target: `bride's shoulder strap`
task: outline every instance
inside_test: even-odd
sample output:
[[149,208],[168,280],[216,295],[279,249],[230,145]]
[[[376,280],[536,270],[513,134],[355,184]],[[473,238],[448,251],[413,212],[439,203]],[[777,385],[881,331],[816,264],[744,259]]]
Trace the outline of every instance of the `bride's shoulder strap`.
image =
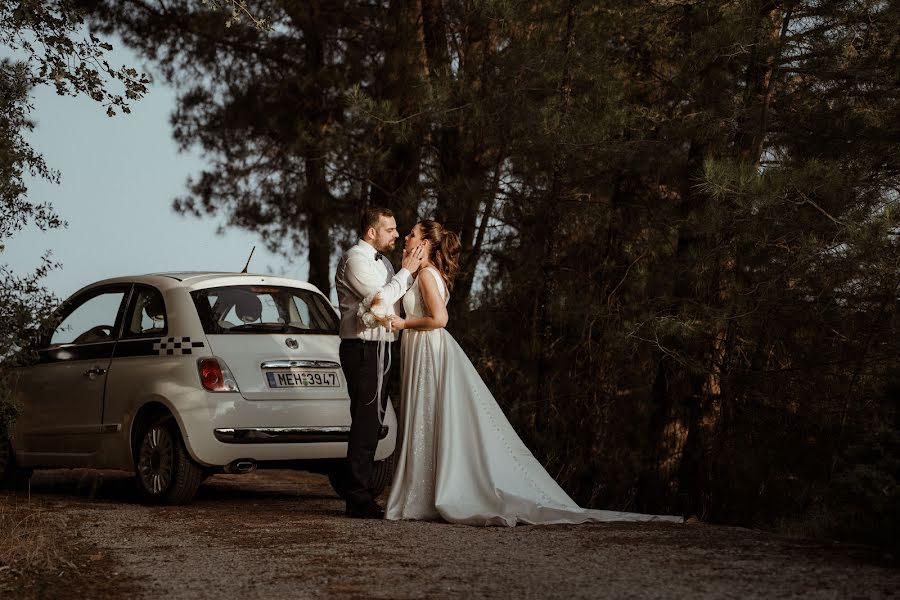
[[442,298],[446,299],[447,293],[446,285],[439,271],[434,267],[427,267],[426,270],[431,273],[437,282],[440,293]]

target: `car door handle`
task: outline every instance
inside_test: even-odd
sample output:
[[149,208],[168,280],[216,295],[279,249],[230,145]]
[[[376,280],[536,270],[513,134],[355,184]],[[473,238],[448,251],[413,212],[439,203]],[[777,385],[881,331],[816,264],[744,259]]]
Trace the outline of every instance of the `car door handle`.
[[102,368],[98,367],[95,367],[88,370],[83,373],[84,375],[89,377],[101,375],[107,373],[107,369]]

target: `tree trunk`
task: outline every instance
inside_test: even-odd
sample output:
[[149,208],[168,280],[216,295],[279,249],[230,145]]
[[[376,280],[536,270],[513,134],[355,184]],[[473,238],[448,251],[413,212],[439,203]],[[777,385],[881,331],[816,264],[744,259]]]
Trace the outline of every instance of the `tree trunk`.
[[318,157],[307,157],[305,161],[306,167],[306,175],[305,204],[307,208],[306,230],[309,247],[309,274],[308,281],[320,289],[326,296],[330,295],[331,276],[330,269],[331,242],[329,217],[326,204],[326,199],[322,192],[327,186],[322,166]]
[[370,176],[371,182],[368,202],[370,206],[382,206],[393,210],[397,215],[398,228],[402,231],[412,228],[417,218],[416,211],[421,192],[420,177],[422,148],[426,140],[425,120],[414,117],[427,102],[426,84],[428,69],[422,18],[422,0],[394,0],[390,4],[388,13],[391,31],[386,32],[394,42],[388,47],[376,90],[379,100],[393,102],[401,119],[409,119],[404,125],[413,129],[413,133],[401,135],[393,124],[384,124],[380,127],[381,138],[387,146],[387,158]]
[[285,8],[294,23],[303,33],[305,60],[312,75],[311,81],[304,82],[304,102],[308,104],[307,121],[302,125],[314,134],[306,136],[314,141],[302,145],[300,150],[304,163],[304,188],[301,194],[301,214],[305,214],[305,230],[308,246],[309,282],[319,288],[326,296],[330,295],[331,280],[330,267],[331,242],[328,200],[330,196],[324,163],[325,153],[317,141],[317,134],[327,126],[330,116],[323,94],[324,87],[315,79],[325,68],[325,53],[323,32],[316,4],[288,3]]
[[[458,48],[456,76],[451,75],[450,56],[444,51],[434,52],[436,60],[444,61],[431,70],[436,88],[450,90],[450,104],[452,108],[462,108],[453,112],[455,121],[448,122],[438,133],[438,150],[439,180],[435,218],[460,235],[461,249],[461,267],[452,299],[452,308],[459,309],[467,305],[474,273],[481,251],[475,249],[479,215],[489,182],[488,177],[494,152],[488,149],[485,132],[471,116],[474,112],[461,107],[463,95],[474,94],[477,99],[485,99],[491,91],[487,71],[490,67],[497,43],[494,24],[478,10],[472,10],[463,17],[461,24],[462,47]],[[448,35],[441,19],[434,18],[434,28]],[[426,38],[438,36],[429,34]]]
[[480,258],[488,226],[493,214],[493,208],[500,190],[500,182],[503,171],[503,164],[506,159],[506,143],[504,139],[497,153],[497,157],[490,185],[485,193],[484,208],[474,243],[470,252],[463,258],[459,274],[450,303],[451,314],[457,314],[467,306],[474,279],[475,271]]
[[758,17],[756,42],[753,49],[753,56],[747,68],[745,80],[746,84],[744,102],[744,111],[735,138],[735,149],[738,157],[745,161],[759,164],[767,131],[768,114],[771,102],[775,69],[779,59],[781,41],[788,30],[792,9],[783,10],[781,0],[768,0],[762,4]]
[[[552,348],[554,337],[551,303],[557,292],[556,274],[557,264],[556,256],[557,244],[557,236],[556,225],[559,220],[558,216],[549,219],[537,230],[541,232],[542,259],[541,263],[542,281],[541,288],[537,297],[536,326],[539,336],[536,346],[537,361],[536,370],[536,388],[539,411],[538,426],[545,429],[550,422],[552,396],[549,381]],[[558,90],[558,98],[561,124],[565,122],[571,102],[572,94],[572,77],[570,57],[575,44],[575,26],[577,1],[571,0],[567,9],[565,32],[563,38],[563,70]],[[557,209],[565,194],[563,176],[565,165],[565,152],[559,151],[553,165],[551,176],[551,184],[540,212],[544,216],[558,213]]]

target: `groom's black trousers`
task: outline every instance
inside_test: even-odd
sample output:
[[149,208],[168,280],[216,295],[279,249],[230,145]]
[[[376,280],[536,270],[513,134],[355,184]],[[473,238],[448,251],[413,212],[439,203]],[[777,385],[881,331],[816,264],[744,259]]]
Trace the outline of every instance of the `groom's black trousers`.
[[[371,482],[380,426],[378,416],[377,388],[378,376],[378,342],[342,339],[339,352],[341,364],[347,381],[350,400],[351,421],[347,457],[347,468],[336,483],[342,496],[351,503],[362,504],[372,500]],[[391,371],[384,374],[382,384],[381,402],[383,411],[387,405],[390,376],[400,359],[399,342],[389,343],[385,349],[381,370],[388,366],[388,350],[390,350]]]

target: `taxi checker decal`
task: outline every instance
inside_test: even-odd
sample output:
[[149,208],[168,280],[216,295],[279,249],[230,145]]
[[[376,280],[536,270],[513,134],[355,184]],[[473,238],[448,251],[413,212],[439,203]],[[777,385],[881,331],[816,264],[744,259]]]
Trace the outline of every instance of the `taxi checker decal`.
[[[206,347],[202,342],[192,342],[190,337],[173,337],[169,338],[161,338],[125,339],[109,343],[108,347],[114,347],[114,352],[110,350],[107,358],[142,357],[193,354],[193,349]],[[84,348],[92,348],[103,344],[93,344]],[[48,361],[54,357],[48,356]]]
[[161,340],[153,345],[153,350],[158,352],[159,355],[192,354],[192,348],[204,348],[204,342],[192,342],[190,337],[170,337],[165,340]]

